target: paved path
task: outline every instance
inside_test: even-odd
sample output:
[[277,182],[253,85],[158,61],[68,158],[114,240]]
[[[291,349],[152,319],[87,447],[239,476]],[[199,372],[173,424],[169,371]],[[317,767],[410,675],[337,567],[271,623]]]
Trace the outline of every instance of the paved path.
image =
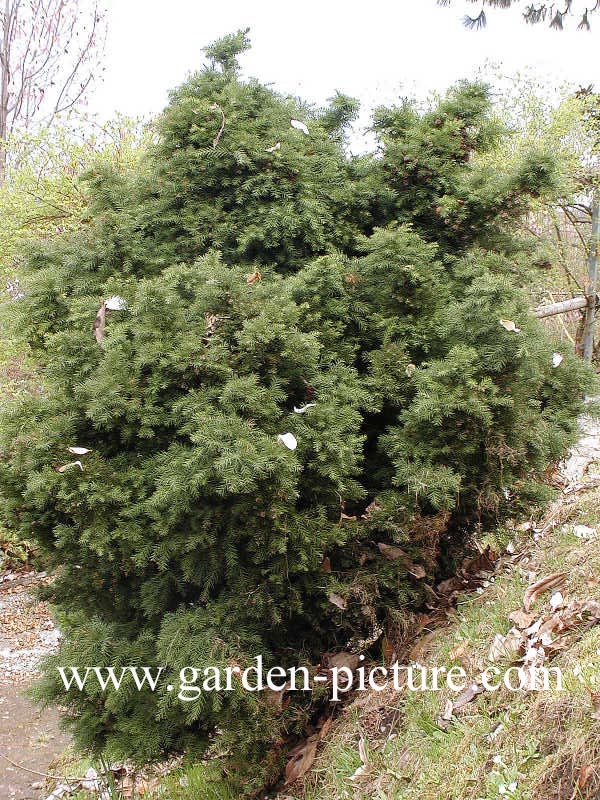
[[[68,737],[59,730],[57,710],[41,711],[23,694],[35,679],[39,659],[57,646],[59,635],[49,615],[46,604],[33,601],[30,588],[46,579],[43,575],[30,574],[24,577],[8,573],[0,576],[0,800],[36,800],[49,794],[43,787],[44,778],[35,772],[46,772],[50,763],[65,750],[69,742]],[[21,766],[13,766],[6,758]]]
[[[21,766],[18,768],[7,762],[4,758],[0,758],[0,799],[5,800],[37,800],[41,797],[47,797],[50,792],[43,789],[44,778],[34,773],[46,770],[51,762],[65,750],[69,742],[68,737],[58,728],[58,712],[54,710],[40,712],[33,704],[21,695],[22,686],[0,684],[0,752]],[[29,772],[21,767],[26,767],[34,772]]]

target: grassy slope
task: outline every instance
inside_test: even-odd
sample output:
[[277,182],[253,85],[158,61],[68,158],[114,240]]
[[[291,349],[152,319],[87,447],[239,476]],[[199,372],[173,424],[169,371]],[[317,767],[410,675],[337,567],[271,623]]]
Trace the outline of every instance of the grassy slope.
[[[285,798],[309,800],[339,800],[343,798],[383,800],[489,800],[503,796],[519,800],[571,800],[600,797],[600,722],[593,719],[589,691],[572,673],[575,664],[600,663],[600,626],[576,636],[576,642],[550,663],[565,670],[564,691],[484,693],[457,712],[446,732],[436,723],[448,699],[457,697],[449,692],[408,692],[377,698],[364,698],[347,709],[333,730],[314,767],[301,787],[291,787]],[[600,600],[600,537],[586,543],[574,536],[573,524],[598,525],[600,514],[600,488],[580,494],[570,510],[570,521],[559,526],[535,543],[531,537],[519,543],[526,555],[518,563],[506,565],[483,593],[463,597],[449,626],[438,631],[419,661],[427,665],[461,665],[472,675],[489,665],[488,651],[496,633],[506,634],[512,626],[508,614],[522,607],[523,593],[530,582],[553,572],[568,572],[568,579],[562,590],[566,602],[576,599]],[[397,723],[392,734],[372,731],[375,708],[382,704],[397,710]],[[349,778],[361,764],[357,743],[362,735],[366,743],[370,762],[364,774],[353,781]],[[536,601],[532,611],[541,613],[549,609],[550,592]]]

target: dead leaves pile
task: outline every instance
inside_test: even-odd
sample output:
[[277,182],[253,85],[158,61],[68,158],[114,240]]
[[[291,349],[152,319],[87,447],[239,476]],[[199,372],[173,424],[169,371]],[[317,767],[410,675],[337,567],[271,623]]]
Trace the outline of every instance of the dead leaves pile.
[[[589,600],[576,600],[566,603],[561,592],[555,591],[548,603],[550,610],[544,610],[541,614],[532,612],[532,608],[542,595],[565,584],[567,577],[566,573],[554,573],[543,577],[527,587],[523,599],[523,608],[513,611],[508,617],[513,626],[506,634],[496,634],[488,652],[488,662],[502,662],[520,666],[519,672],[522,691],[533,691],[540,688],[538,684],[543,676],[537,676],[531,667],[540,668],[559,653],[571,646],[589,629],[600,623],[600,602]],[[454,701],[448,700],[438,720],[438,725],[444,729],[448,728],[455,711],[465,706],[486,690],[481,675]],[[594,693],[590,692],[593,709],[592,717],[600,720],[600,692],[594,703]]]
[[93,768],[88,769],[82,778],[66,778],[47,796],[45,800],[57,800],[70,797],[80,796],[79,792],[85,792],[97,800],[110,800],[116,796],[125,800],[136,800],[143,797],[153,795],[155,791],[159,789],[162,779],[180,763],[181,759],[177,758],[154,767],[151,774],[134,770],[132,766],[120,763],[111,764],[107,773],[100,773]]
[[487,546],[482,552],[471,558],[466,559],[456,574],[450,578],[443,581],[436,585],[433,590],[435,601],[433,608],[446,608],[454,604],[461,593],[473,591],[479,588],[492,577],[500,561],[500,554]]

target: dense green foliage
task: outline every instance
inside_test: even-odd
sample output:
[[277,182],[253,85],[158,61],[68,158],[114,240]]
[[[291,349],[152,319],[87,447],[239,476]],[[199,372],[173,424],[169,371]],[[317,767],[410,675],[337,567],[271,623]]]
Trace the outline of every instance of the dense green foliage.
[[[44,366],[44,393],[7,406],[1,426],[0,484],[8,525],[37,540],[58,572],[47,593],[57,607],[66,641],[46,672],[43,694],[68,708],[79,743],[144,760],[179,748],[204,748],[216,735],[237,775],[278,773],[286,734],[300,730],[312,698],[295,695],[284,711],[272,698],[236,690],[184,703],[165,691],[64,691],[53,666],[166,665],[165,685],[185,666],[248,664],[260,652],[268,665],[318,664],[325,652],[368,646],[423,596],[438,570],[440,549],[472,522],[509,512],[571,440],[588,372],[567,352],[559,369],[552,366],[553,345],[527,310],[527,298],[510,283],[512,259],[518,255],[509,227],[529,201],[552,186],[553,162],[546,154],[527,154],[506,175],[473,158],[494,145],[501,133],[493,119],[485,86],[461,84],[431,112],[419,113],[409,105],[377,111],[375,124],[381,147],[376,155],[349,160],[344,151],[344,130],[356,111],[355,102],[339,94],[328,109],[313,110],[237,74],[236,54],[248,44],[242,33],[210,47],[211,65],[177,89],[158,124],[158,137],[133,176],[102,165],[87,175],[91,219],[85,229],[33,248],[29,254],[25,297],[13,304],[16,328]],[[99,305],[112,294],[125,298],[126,308],[107,312],[104,334],[97,342],[92,330]],[[72,459],[68,446],[90,448],[79,466],[57,471]],[[378,544],[401,546],[405,555],[387,559]],[[298,449],[290,450],[277,438],[287,432],[297,437]],[[519,334],[501,327],[500,318],[517,321]],[[306,122],[308,135],[289,122]]]

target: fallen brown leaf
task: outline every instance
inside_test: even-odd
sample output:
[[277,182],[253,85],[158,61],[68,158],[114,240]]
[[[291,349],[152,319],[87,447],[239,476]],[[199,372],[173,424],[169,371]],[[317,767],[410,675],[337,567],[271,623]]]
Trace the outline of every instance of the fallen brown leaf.
[[463,707],[474,700],[477,696],[485,691],[484,687],[481,684],[473,683],[463,691],[453,703],[454,710],[459,709]]
[[556,587],[561,585],[566,581],[567,573],[554,573],[541,579],[529,586],[524,595],[524,608],[529,613],[531,606],[542,593]]
[[360,662],[360,659],[358,655],[346,652],[339,652],[328,657],[327,661],[327,665],[330,669],[335,668],[341,669],[345,667],[353,671],[357,668]]
[[410,663],[415,663],[419,661],[419,659],[425,652],[434,638],[439,632],[439,630],[433,630],[422,636],[418,639],[409,652],[407,661]]
[[509,615],[508,619],[515,624],[516,627],[522,630],[530,627],[535,619],[535,615],[525,612],[521,610],[516,610]]
[[358,746],[358,750],[360,758],[362,763],[353,774],[353,775],[349,777],[349,780],[353,781],[362,776],[367,770],[368,765],[369,761],[366,750],[366,746],[364,738],[361,736],[359,740]]
[[362,762],[366,766],[369,762],[368,756],[366,750],[366,744],[364,739],[361,735],[358,746],[359,754]]
[[310,768],[315,761],[319,737],[317,733],[295,747],[290,753],[290,757],[285,769],[285,784],[289,785],[304,775]]
[[591,779],[595,774],[595,770],[592,764],[583,765],[579,771],[576,783],[576,789],[574,793],[573,798],[577,796],[578,792],[582,790],[587,786]]
[[516,628],[512,628],[506,636],[497,633],[488,652],[488,660],[493,662],[499,660],[513,661],[522,649],[525,642],[525,638],[521,631],[517,630]]
[[527,532],[535,527],[535,523],[530,520],[525,522],[517,524],[514,529],[521,532]]
[[371,514],[380,511],[382,507],[376,502],[378,501],[373,501],[366,507],[365,512],[362,517],[362,519],[368,519]]
[[459,592],[463,587],[462,581],[456,577],[452,577],[441,582],[435,586],[435,590],[438,596],[447,597],[451,595],[455,592]]
[[417,564],[413,564],[408,568],[408,572],[413,576],[418,579],[422,579],[426,577],[426,571],[422,565]]
[[449,655],[451,661],[463,659],[461,658],[467,654],[469,645],[468,642],[463,641],[450,650]]
[[333,722],[333,718],[334,717],[330,716],[325,719],[319,731],[320,739],[325,738],[328,734],[332,726]]
[[378,543],[378,548],[384,557],[390,560],[404,559],[408,559],[408,555],[401,548],[383,543]]
[[488,546],[483,551],[474,557],[465,560],[461,567],[461,571],[465,574],[476,574],[482,572],[490,572],[494,570],[495,563],[500,559],[500,554],[494,551]]

